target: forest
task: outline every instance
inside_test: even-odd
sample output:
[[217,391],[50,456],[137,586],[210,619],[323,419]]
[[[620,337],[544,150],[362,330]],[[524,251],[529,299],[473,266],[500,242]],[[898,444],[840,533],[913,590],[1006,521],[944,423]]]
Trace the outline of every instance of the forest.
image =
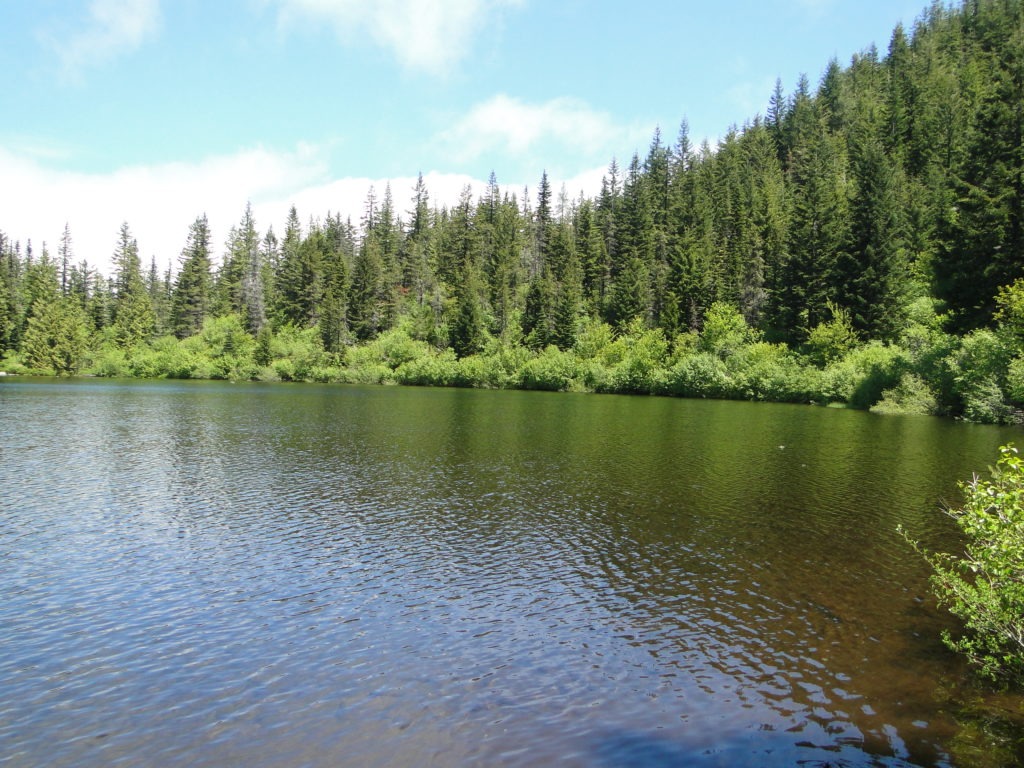
[[110,276],[77,259],[68,227],[53,253],[0,236],[0,372],[37,374],[351,382],[567,390],[839,404],[885,412],[946,415],[978,422],[1020,423],[1024,409],[1024,0],[968,0],[951,7],[936,1],[909,28],[895,27],[884,55],[872,45],[844,66],[832,59],[816,85],[802,76],[788,94],[778,80],[765,113],[729,130],[716,146],[692,144],[685,119],[672,140],[656,129],[648,148],[622,165],[612,159],[596,197],[554,191],[544,171],[534,192],[502,189],[493,174],[484,190],[465,189],[454,206],[434,206],[422,178],[407,203],[370,188],[359,223],[328,212],[303,221],[294,207],[279,229],[259,227],[247,206],[219,253],[204,214],[194,219],[175,267],[144,266],[128,222],[116,234]]

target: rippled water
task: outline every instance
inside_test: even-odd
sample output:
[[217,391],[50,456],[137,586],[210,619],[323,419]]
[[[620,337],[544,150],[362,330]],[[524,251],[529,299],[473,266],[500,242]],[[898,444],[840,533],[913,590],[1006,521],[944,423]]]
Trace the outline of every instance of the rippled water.
[[984,695],[936,637],[951,622],[927,597],[927,569],[894,532],[901,522],[931,546],[955,547],[954,526],[938,511],[942,500],[956,501],[956,482],[994,462],[997,446],[1020,435],[1012,430],[803,407],[560,394],[312,386],[18,381],[0,383],[0,766],[95,766],[676,765],[998,765],[1019,762],[1024,706],[1019,698]]

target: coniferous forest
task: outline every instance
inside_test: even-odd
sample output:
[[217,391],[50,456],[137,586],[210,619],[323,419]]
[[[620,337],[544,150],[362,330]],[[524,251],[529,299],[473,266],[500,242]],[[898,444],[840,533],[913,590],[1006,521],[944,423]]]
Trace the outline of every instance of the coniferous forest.
[[716,146],[691,143],[685,119],[673,138],[656,130],[648,147],[623,164],[611,161],[597,197],[573,197],[552,188],[543,171],[534,193],[502,188],[493,175],[484,190],[466,189],[453,207],[436,206],[421,178],[410,201],[370,188],[360,221],[292,209],[285,222],[256,222],[247,206],[221,249],[202,214],[182,236],[181,260],[173,268],[145,267],[128,222],[119,229],[109,277],[77,259],[68,227],[54,252],[0,239],[0,369],[13,373],[361,382],[573,390],[846,404],[880,411],[950,415],[980,422],[1018,422],[1024,407],[1024,0],[968,0],[951,8],[936,1],[912,26],[895,28],[884,53],[870,46],[844,66],[833,59],[816,84],[804,77],[787,89],[778,81],[765,114],[727,132]]

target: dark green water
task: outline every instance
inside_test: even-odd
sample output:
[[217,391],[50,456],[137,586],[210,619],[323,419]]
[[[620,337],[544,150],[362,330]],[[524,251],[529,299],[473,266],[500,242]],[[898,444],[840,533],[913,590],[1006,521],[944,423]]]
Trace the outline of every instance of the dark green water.
[[930,547],[956,548],[956,530],[939,508],[958,499],[956,483],[995,461],[998,445],[1021,438],[1021,431],[799,406],[539,393],[282,385],[8,380],[0,381],[0,648],[0,766],[279,765],[1010,765],[1023,763],[1024,701],[985,693],[936,638],[953,623],[928,599],[926,567],[894,531],[901,523]]

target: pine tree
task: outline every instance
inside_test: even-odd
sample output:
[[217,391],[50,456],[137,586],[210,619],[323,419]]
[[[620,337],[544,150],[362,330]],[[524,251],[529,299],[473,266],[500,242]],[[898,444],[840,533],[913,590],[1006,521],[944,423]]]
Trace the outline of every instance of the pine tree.
[[856,153],[852,163],[856,189],[851,206],[851,247],[839,255],[835,268],[834,292],[839,304],[849,309],[854,328],[869,338],[890,340],[902,326],[900,317],[906,280],[903,247],[903,230],[897,194],[896,170],[886,156],[880,140],[872,136],[865,136],[856,143]]
[[113,258],[115,272],[114,281],[115,288],[112,325],[114,329],[116,342],[120,347],[128,349],[137,345],[152,335],[156,329],[156,318],[151,301],[143,280],[137,242],[131,235],[128,224],[124,223],[120,229],[118,242]]
[[156,261],[156,257],[152,256],[150,265],[145,282],[145,289],[153,309],[155,321],[155,334],[168,333],[170,321],[171,297],[170,267],[169,266],[165,277],[160,273]]
[[623,329],[636,319],[647,325],[650,321],[649,313],[651,302],[650,274],[646,264],[642,259],[635,257],[628,262],[615,279],[610,293],[607,317],[616,328]]
[[347,318],[348,325],[358,340],[367,340],[375,336],[383,325],[383,315],[381,298],[384,282],[384,273],[380,245],[374,236],[364,237],[353,266],[347,304],[348,313]]
[[569,255],[555,302],[552,340],[560,349],[567,350],[574,346],[582,313],[583,295],[582,271],[576,254],[573,250]]
[[542,349],[552,342],[554,334],[554,308],[555,288],[549,270],[545,271],[531,280],[527,291],[521,325],[525,344],[532,349]]
[[1024,34],[1024,2],[995,3],[991,2],[964,9],[966,32],[978,40],[979,58],[986,66],[985,81],[974,84],[981,94],[966,141],[968,152],[956,171],[954,212],[941,220],[943,240],[936,266],[937,291],[953,311],[955,327],[962,332],[991,322],[997,290],[1024,275],[1024,111]]
[[70,224],[66,223],[61,239],[60,245],[58,251],[58,256],[60,267],[61,295],[67,296],[69,288],[69,274],[73,257],[72,250],[72,240],[69,225]]
[[85,317],[75,300],[67,297],[56,297],[51,301],[37,305],[37,310],[29,320],[22,346],[23,358],[29,367],[53,372],[57,375],[72,375],[78,372],[88,343],[88,330]]
[[340,353],[349,339],[348,314],[349,278],[348,260],[351,256],[352,243],[346,226],[341,223],[340,217],[332,219],[329,215],[325,235],[326,251],[323,263],[324,278],[324,288],[319,317],[319,330],[325,350],[331,353]]
[[450,338],[452,347],[458,357],[464,357],[478,353],[483,347],[485,336],[484,319],[481,304],[481,285],[475,266],[471,263],[467,263],[464,268],[464,274],[456,289],[456,313],[451,325]]
[[783,269],[782,287],[776,286],[770,311],[771,321],[779,336],[791,342],[801,340],[806,331],[829,318],[828,302],[834,298],[837,259],[849,248],[850,232],[847,161],[845,143],[828,134],[823,124],[818,120],[813,131],[808,127],[793,151],[789,177],[793,198],[792,221],[789,231],[788,252],[789,258]]
[[212,280],[210,256],[210,234],[206,214],[198,216],[191,226],[186,244],[181,255],[181,267],[172,294],[170,324],[172,333],[180,339],[193,335],[201,329],[204,321],[212,309]]

